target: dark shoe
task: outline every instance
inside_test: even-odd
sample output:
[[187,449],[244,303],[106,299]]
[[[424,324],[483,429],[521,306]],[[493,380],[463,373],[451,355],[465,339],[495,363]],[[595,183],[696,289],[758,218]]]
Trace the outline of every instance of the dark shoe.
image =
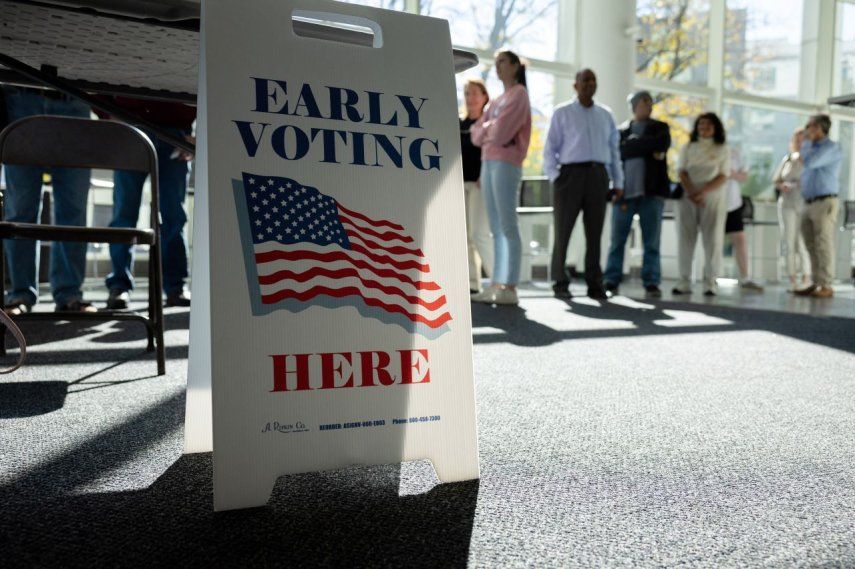
[[165,306],[169,307],[189,307],[191,304],[191,300],[190,293],[184,291],[180,291],[182,292],[167,294]]
[[608,283],[604,283],[604,287],[607,292],[612,294],[613,295],[617,295],[619,290],[619,286],[620,285],[607,282]]
[[3,309],[5,313],[11,316],[15,316],[28,313],[32,311],[32,305],[22,300],[13,299],[6,304]]
[[79,299],[75,299],[63,305],[58,304],[54,307],[56,312],[85,313],[93,313],[97,312],[97,308],[92,305],[92,303],[85,302]]
[[806,287],[795,291],[794,294],[798,296],[812,296],[813,292],[818,288],[817,285],[812,284]]
[[662,292],[660,288],[656,285],[645,285],[646,296],[652,298],[659,298],[662,296]]
[[834,293],[833,289],[828,286],[818,286],[811,294],[810,296],[816,298],[829,298],[833,297]]
[[128,308],[130,299],[128,291],[117,289],[111,289],[106,303],[106,308],[112,310],[124,310]]
[[676,287],[672,289],[672,295],[679,295],[690,294],[691,291],[687,290],[683,290]]
[[561,299],[569,299],[573,297],[569,289],[569,284],[565,283],[557,283],[552,287],[553,289],[554,297]]
[[608,300],[609,296],[604,288],[595,288],[589,287],[587,296],[592,299],[599,300]]
[[712,290],[707,290],[704,292],[704,296],[711,297],[716,296],[716,293]]

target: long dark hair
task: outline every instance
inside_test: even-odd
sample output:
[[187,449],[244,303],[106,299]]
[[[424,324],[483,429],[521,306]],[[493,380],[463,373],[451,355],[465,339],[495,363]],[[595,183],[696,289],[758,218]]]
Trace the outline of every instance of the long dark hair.
[[714,130],[713,139],[715,143],[720,145],[726,143],[726,133],[722,122],[716,114],[712,112],[707,112],[698,116],[694,124],[690,139],[691,142],[697,142],[699,137],[698,130],[698,125],[701,120],[708,120],[713,124]]
[[512,64],[518,64],[519,66],[515,79],[518,83],[527,88],[526,72],[527,62],[521,58],[511,50],[501,50],[496,52],[495,57],[502,55],[506,55]]

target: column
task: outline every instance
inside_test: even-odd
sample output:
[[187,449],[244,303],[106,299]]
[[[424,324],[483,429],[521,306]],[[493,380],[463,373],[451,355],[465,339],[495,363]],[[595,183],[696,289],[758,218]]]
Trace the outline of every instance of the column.
[[598,92],[596,98],[599,102],[610,107],[619,123],[629,118],[630,113],[626,101],[627,95],[633,90],[636,58],[635,53],[636,4],[634,0],[579,0],[576,23],[578,38],[576,63],[579,69],[590,67],[598,76]]
[[[630,110],[625,99],[634,89],[636,56],[635,52],[636,0],[576,0],[575,28],[577,40],[574,47],[576,69],[590,68],[596,73],[598,80],[598,90],[594,100],[611,108],[618,124],[630,118]],[[568,264],[575,264],[578,270],[584,270],[584,235],[580,216],[575,226],[568,253]],[[611,211],[609,206],[601,240],[601,264],[605,267],[611,232]]]

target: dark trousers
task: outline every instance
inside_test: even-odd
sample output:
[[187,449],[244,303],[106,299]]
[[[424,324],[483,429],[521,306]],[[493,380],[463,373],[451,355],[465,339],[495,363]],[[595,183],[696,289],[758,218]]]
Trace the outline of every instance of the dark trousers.
[[570,280],[565,268],[567,248],[576,219],[581,210],[586,240],[585,278],[589,288],[602,288],[602,271],[600,263],[601,248],[600,243],[605,217],[609,184],[609,178],[604,165],[595,163],[583,165],[572,164],[562,166],[558,177],[553,184],[554,231],[555,235],[551,266],[552,275],[558,286],[566,286]]

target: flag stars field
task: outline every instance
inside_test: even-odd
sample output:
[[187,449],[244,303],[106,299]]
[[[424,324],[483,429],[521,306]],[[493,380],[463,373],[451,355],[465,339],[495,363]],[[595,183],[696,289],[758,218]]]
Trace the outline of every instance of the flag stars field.
[[[244,173],[244,189],[249,224],[257,229],[252,236],[253,253],[258,277],[258,292],[262,304],[292,310],[294,304],[285,304],[286,299],[310,304],[318,297],[348,298],[371,308],[372,318],[401,323],[400,316],[433,329],[443,328],[453,318],[446,308],[447,300],[440,286],[430,279],[430,268],[421,250],[413,245],[413,240],[399,224],[351,210],[317,189],[283,178],[268,178],[265,183],[256,185],[256,177]],[[284,206],[290,202],[292,207],[280,210],[277,204]]]

